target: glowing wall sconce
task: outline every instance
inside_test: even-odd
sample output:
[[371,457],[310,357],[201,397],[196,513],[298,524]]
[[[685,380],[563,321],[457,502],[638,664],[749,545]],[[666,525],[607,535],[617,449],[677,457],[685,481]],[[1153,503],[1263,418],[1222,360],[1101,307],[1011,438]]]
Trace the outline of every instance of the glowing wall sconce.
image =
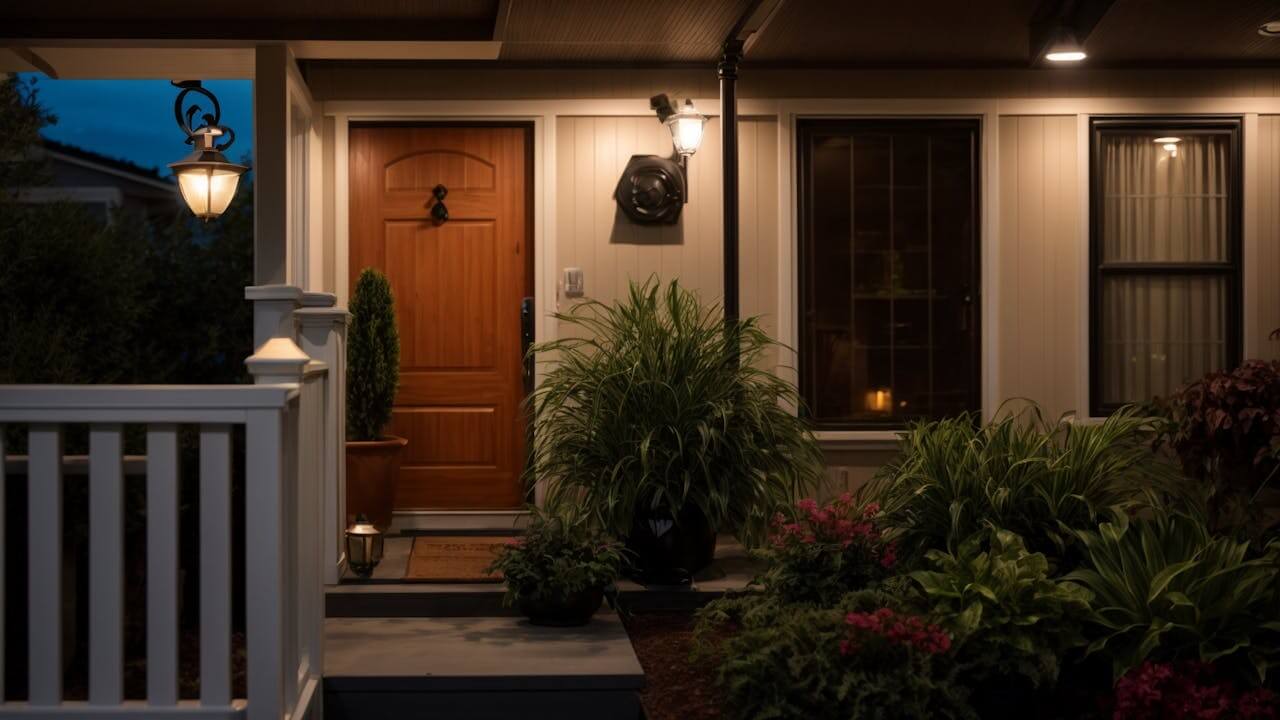
[[622,212],[636,224],[673,224],[678,221],[683,203],[688,203],[687,158],[697,152],[702,140],[706,117],[699,113],[689,99],[677,110],[666,94],[660,94],[650,98],[651,109],[656,111],[659,121],[666,125],[672,137],[672,143],[679,160],[655,155],[635,155],[630,158],[615,191],[615,198]]
[[[174,103],[175,120],[187,136],[186,143],[193,145],[193,152],[182,160],[169,164],[177,179],[180,192],[187,205],[196,216],[206,221],[217,217],[225,211],[234,197],[240,177],[249,167],[228,161],[223,153],[234,143],[235,135],[233,129],[220,125],[220,105],[215,96],[201,85],[201,81],[173,81],[174,86],[181,89]],[[203,111],[199,105],[193,104],[183,112],[183,102],[191,92],[208,98],[213,112],[201,114],[202,125],[194,126],[195,117]]]

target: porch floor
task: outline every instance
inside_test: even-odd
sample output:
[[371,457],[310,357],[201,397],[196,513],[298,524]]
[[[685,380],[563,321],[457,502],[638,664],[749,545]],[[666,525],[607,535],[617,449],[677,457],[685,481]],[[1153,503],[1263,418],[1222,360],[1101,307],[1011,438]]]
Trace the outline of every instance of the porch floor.
[[[326,588],[326,616],[331,617],[495,617],[516,615],[515,611],[502,606],[504,587],[501,583],[436,583],[405,579],[414,534],[390,536],[385,541],[384,558],[368,580],[347,573],[339,585]],[[684,610],[697,607],[727,592],[744,590],[760,570],[759,564],[753,561],[739,542],[730,536],[721,536],[718,541],[715,561],[687,587],[643,586],[624,578],[617,583],[619,605],[625,611]]]

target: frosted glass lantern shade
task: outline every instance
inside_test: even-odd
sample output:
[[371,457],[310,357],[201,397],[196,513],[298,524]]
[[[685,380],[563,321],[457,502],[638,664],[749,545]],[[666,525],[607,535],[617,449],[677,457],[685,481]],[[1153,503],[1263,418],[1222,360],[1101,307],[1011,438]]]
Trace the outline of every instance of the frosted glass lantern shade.
[[202,219],[211,219],[220,216],[227,208],[234,197],[240,176],[245,171],[238,166],[222,167],[207,165],[198,165],[175,169],[181,195],[193,214]]
[[678,113],[672,115],[665,121],[672,135],[673,144],[677,153],[683,156],[688,156],[694,154],[701,144],[706,118],[696,111],[691,101],[686,100],[685,104]]

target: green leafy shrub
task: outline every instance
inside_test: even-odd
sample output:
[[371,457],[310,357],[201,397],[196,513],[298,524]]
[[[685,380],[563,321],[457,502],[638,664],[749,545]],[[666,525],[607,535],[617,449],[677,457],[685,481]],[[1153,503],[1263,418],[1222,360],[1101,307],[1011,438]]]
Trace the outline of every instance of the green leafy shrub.
[[1087,565],[1064,577],[1093,592],[1095,610],[1088,618],[1095,638],[1087,650],[1110,655],[1116,679],[1148,659],[1163,661],[1197,660],[1217,664],[1239,676],[1262,682],[1280,654],[1280,545],[1273,545],[1262,557],[1248,558],[1248,543],[1211,535],[1203,521],[1182,513],[1153,510],[1148,517],[1130,518],[1123,512],[1114,512],[1112,520],[1079,535],[1087,551]]
[[384,274],[372,268],[365,268],[360,275],[349,308],[351,316],[348,331],[347,358],[347,434],[349,440],[368,441],[381,439],[384,426],[389,422],[399,381],[399,340],[391,286]]
[[1090,592],[1075,584],[1056,581],[1049,576],[1049,563],[1043,554],[1028,552],[1019,536],[1002,529],[974,536],[963,542],[955,554],[934,550],[926,555],[934,569],[910,574],[932,604],[933,614],[955,638],[957,660],[967,665],[966,678],[976,682],[995,680],[1004,682],[1013,674],[1027,679],[1032,687],[1052,686],[1058,679],[1060,659],[1066,650],[1083,645],[1080,620],[1089,610]]
[[735,531],[747,543],[759,542],[773,513],[812,485],[821,472],[820,452],[807,425],[783,406],[799,402],[794,386],[756,365],[763,352],[775,346],[753,318],[740,321],[733,332],[726,329],[719,305],[702,306],[694,294],[673,282],[664,288],[653,279],[643,285],[632,284],[626,299],[612,306],[589,301],[558,317],[565,338],[532,348],[552,365],[532,399],[536,441],[528,476],[549,478],[549,498],[571,498],[587,507],[608,531],[627,535],[639,510],[666,511],[676,518],[684,507],[696,507],[715,530]]
[[945,656],[946,636],[906,610],[898,609],[898,600],[878,592],[852,593],[835,609],[790,606],[772,599],[732,599],[713,603],[699,613],[699,652],[711,653],[719,662],[715,681],[725,694],[729,718],[872,718],[886,720],[901,718],[976,718],[965,698],[965,691],[952,679],[950,662]]
[[964,539],[983,531],[988,524],[1017,533],[1033,551],[1045,553],[1056,564],[1075,564],[1071,553],[1075,530],[1092,528],[1109,507],[1137,501],[1145,488],[1170,486],[1173,469],[1150,452],[1153,422],[1132,409],[1119,410],[1101,424],[1077,424],[1064,419],[1052,424],[1044,422],[1035,408],[1027,412],[1006,416],[982,426],[969,416],[915,424],[902,435],[900,458],[883,468],[866,492],[881,506],[905,557],[918,561],[929,549],[955,550]]
[[848,493],[822,506],[812,499],[801,500],[789,514],[779,513],[774,517],[769,544],[754,554],[768,563],[768,569],[759,580],[769,592],[774,593],[784,602],[831,606],[847,593],[868,587],[883,578],[896,563],[895,547],[883,538],[875,504],[858,508]]
[[523,600],[542,601],[562,600],[575,593],[610,585],[620,576],[625,558],[621,546],[605,537],[592,527],[584,514],[570,511],[553,512],[530,506],[531,522],[524,536],[507,542],[487,572],[501,572],[506,582],[505,604],[511,606]]
[[1163,407],[1168,419],[1159,440],[1161,444],[1167,443],[1179,457],[1185,473],[1201,483],[1207,502],[1211,527],[1214,531],[1259,537],[1269,523],[1257,498],[1266,487],[1276,485],[1275,476],[1280,469],[1280,361],[1251,360],[1232,370],[1211,373],[1179,390]]

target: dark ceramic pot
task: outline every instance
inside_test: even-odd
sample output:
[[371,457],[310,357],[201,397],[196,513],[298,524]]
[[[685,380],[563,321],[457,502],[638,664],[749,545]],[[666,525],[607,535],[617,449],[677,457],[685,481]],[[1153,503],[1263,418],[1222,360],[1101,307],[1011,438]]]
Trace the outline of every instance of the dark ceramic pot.
[[602,605],[604,595],[603,588],[590,588],[561,598],[536,600],[523,598],[518,602],[519,609],[533,625],[557,627],[575,627],[587,624]]
[[632,555],[633,578],[644,585],[688,585],[696,574],[712,563],[716,546],[716,534],[701,511],[694,507],[685,507],[674,520],[669,511],[646,511],[638,514],[626,539],[626,547]]
[[376,441],[346,441],[346,524],[350,525],[358,515],[364,514],[379,529],[386,531],[391,524],[403,450],[407,444],[407,439],[394,436],[388,436]]

